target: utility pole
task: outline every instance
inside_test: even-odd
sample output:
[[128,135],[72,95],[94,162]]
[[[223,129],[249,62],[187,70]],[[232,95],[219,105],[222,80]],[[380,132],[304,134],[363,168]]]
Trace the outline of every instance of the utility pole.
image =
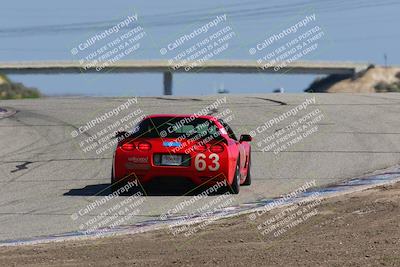
[[384,53],[384,65],[386,69],[387,67],[387,55],[388,54]]

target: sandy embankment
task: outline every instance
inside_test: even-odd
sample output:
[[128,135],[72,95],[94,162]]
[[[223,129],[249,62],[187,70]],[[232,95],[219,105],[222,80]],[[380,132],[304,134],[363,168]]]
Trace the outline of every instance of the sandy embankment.
[[251,221],[248,215],[222,220],[208,226],[189,238],[181,236],[174,237],[168,229],[135,235],[93,240],[66,242],[32,246],[0,248],[0,266],[6,266],[27,264],[37,266],[47,265],[64,266],[70,265],[117,266],[129,265],[148,266],[158,265],[169,266],[185,265],[266,266],[272,265],[277,266],[317,265],[328,266],[400,266],[400,183],[324,200],[313,208],[317,213],[275,238],[272,233],[264,235],[257,229],[258,225],[282,213],[285,209],[274,210]]

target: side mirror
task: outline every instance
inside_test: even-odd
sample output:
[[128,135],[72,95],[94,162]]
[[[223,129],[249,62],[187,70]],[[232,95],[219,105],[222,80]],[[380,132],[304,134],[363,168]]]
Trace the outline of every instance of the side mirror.
[[242,136],[241,134],[239,141],[241,142],[245,141],[248,142],[252,141],[252,137],[251,136],[247,134],[243,134]]
[[115,133],[115,138],[119,139],[122,138],[122,139],[127,137],[128,136],[128,132],[124,131],[119,131]]

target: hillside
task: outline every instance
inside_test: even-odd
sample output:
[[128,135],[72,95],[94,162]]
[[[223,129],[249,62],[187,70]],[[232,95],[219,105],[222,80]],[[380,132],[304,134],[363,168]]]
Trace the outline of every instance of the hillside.
[[330,75],[326,77],[317,79],[304,91],[306,92],[316,92],[339,93],[363,93],[386,92],[400,92],[400,68],[391,67],[387,68],[381,67],[371,67],[363,72],[358,74],[357,77],[350,77],[343,75]]
[[10,80],[7,76],[0,74],[0,100],[9,99],[14,99],[33,98],[37,98],[41,97],[41,94],[38,89],[25,87],[22,83],[16,83]]

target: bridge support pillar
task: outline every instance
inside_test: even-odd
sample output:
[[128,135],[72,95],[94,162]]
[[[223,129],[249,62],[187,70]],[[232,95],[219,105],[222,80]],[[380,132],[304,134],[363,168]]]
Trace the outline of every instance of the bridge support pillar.
[[164,72],[163,75],[164,91],[164,95],[172,95],[172,72]]

